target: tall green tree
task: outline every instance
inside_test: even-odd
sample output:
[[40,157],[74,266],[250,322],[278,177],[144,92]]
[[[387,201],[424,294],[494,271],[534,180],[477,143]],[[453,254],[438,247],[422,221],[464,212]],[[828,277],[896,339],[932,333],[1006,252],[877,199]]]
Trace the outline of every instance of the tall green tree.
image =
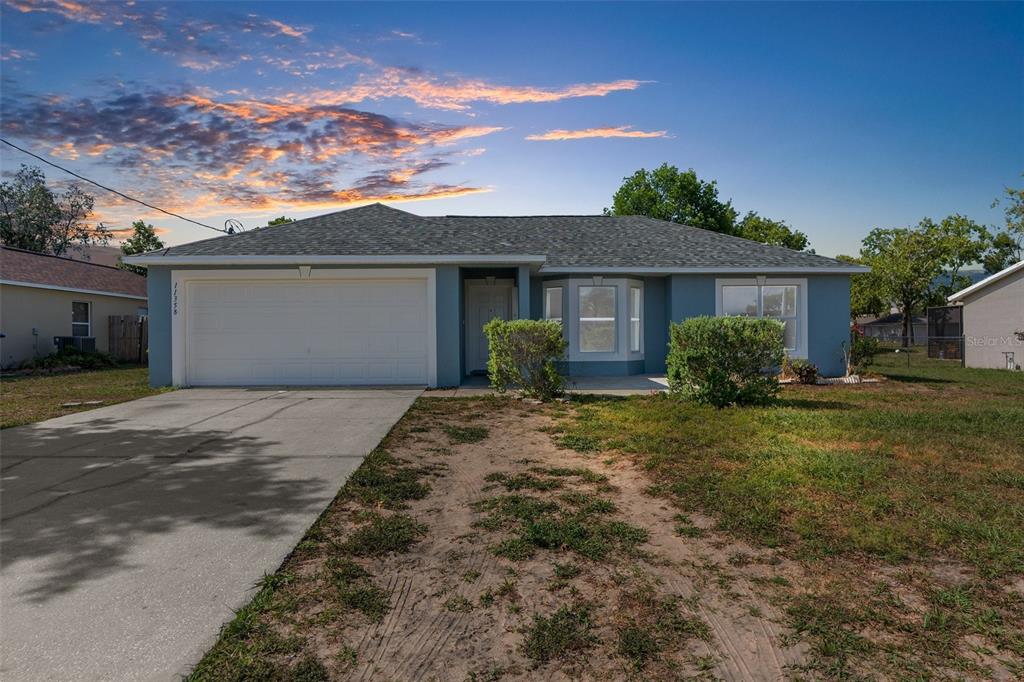
[[[852,319],[862,316],[881,316],[889,312],[891,305],[891,301],[886,299],[878,284],[872,277],[871,273],[864,273],[851,275],[850,284],[850,313]],[[858,265],[867,265],[863,258],[846,255],[837,255],[836,260]]]
[[923,309],[935,296],[935,281],[943,271],[947,258],[946,246],[931,221],[924,221],[915,228],[873,229],[863,241],[859,261],[872,269],[866,276],[865,286],[881,299],[895,304],[903,318],[903,345],[908,346],[913,334],[912,316]]
[[740,220],[731,200],[721,201],[716,182],[701,180],[693,169],[683,171],[666,163],[653,170],[641,169],[625,178],[613,197],[612,207],[603,209],[606,215],[641,215],[742,237],[763,243],[778,245],[797,250],[805,250],[809,244],[805,234],[792,228],[784,222],[772,220],[750,211]]
[[86,223],[94,207],[94,197],[72,183],[63,193],[54,193],[46,184],[45,174],[37,167],[22,165],[11,181],[0,183],[0,242],[9,246],[56,255],[63,255],[71,250],[95,243],[105,244],[110,238],[103,230]]
[[985,271],[990,274],[997,272],[1021,260],[1024,255],[1024,188],[1017,189],[1006,186],[1004,200],[997,199],[993,202],[993,206],[1004,205],[1005,228],[992,238],[988,252],[983,256],[982,263]]
[[[123,241],[120,246],[123,256],[130,256],[164,248],[164,244],[157,234],[153,225],[146,223],[142,220],[137,220],[132,223],[133,234]],[[148,271],[147,268],[127,264],[119,257],[118,264],[119,268],[131,271],[146,277]]]
[[798,251],[806,250],[809,242],[806,234],[792,228],[783,221],[776,221],[759,215],[752,211],[746,214],[741,221],[737,222],[735,233],[738,236],[762,243],[781,246]]
[[920,229],[931,231],[939,242],[943,255],[943,265],[949,280],[937,288],[936,292],[944,301],[945,297],[970,285],[970,279],[960,274],[961,270],[968,265],[982,262],[986,253],[990,248],[992,237],[985,227],[960,214],[952,214],[937,224],[926,218],[919,225]]
[[693,169],[682,172],[676,167],[666,163],[651,171],[642,168],[624,179],[622,186],[614,193],[612,207],[604,209],[607,215],[641,215],[728,234],[734,234],[737,214],[730,201],[719,200],[716,182],[700,180]]
[[275,218],[271,220],[267,223],[267,227],[271,227],[294,222],[294,219],[282,215],[282,216]]

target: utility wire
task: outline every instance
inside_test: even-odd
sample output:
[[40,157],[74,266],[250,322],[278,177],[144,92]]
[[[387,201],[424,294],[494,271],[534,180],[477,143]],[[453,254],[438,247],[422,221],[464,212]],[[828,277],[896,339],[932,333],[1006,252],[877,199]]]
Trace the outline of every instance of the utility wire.
[[233,234],[234,230],[223,229],[208,225],[173,212],[163,209],[114,189],[76,173],[32,152],[22,148],[0,137],[0,142],[73,176],[107,191],[126,199],[140,204],[149,208],[196,225],[227,234]]

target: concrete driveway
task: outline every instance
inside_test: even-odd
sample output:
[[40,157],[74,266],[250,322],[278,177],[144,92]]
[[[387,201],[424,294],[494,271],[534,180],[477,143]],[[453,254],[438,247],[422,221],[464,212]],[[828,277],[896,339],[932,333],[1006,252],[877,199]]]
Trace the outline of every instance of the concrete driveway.
[[0,512],[0,611],[2,651],[0,678],[12,680],[115,680],[170,679],[188,672],[214,640],[220,626],[251,596],[253,583],[276,569],[348,477],[421,393],[418,389],[289,390],[195,389],[178,391],[3,431],[0,437],[2,452],[2,508]]

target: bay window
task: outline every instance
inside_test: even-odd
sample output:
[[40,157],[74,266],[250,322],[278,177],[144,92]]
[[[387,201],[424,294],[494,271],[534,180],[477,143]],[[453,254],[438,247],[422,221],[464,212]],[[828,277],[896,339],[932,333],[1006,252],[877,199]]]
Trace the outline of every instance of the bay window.
[[543,287],[543,319],[561,321],[568,346],[566,359],[573,362],[620,362],[641,360],[643,356],[643,281],[621,278],[608,278],[600,276],[585,276],[545,281]]
[[732,316],[765,317],[779,320],[784,326],[784,347],[790,354],[801,357],[806,355],[806,280],[775,279],[761,277],[754,280],[717,280],[717,315]]

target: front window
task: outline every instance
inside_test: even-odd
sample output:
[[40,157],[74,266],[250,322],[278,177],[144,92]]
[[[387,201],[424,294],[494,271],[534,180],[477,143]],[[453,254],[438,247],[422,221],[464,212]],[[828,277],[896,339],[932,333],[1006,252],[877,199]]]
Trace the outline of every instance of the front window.
[[613,353],[616,349],[616,286],[579,286],[579,351],[584,352],[600,352]]
[[638,287],[630,287],[630,307],[629,311],[630,319],[630,327],[629,331],[630,343],[630,352],[639,352],[641,349],[641,322],[642,290]]
[[545,289],[544,314],[545,319],[562,323],[563,318],[562,305],[562,287],[550,287]]
[[797,287],[793,285],[770,285],[761,287],[762,316],[777,319],[784,323],[785,327],[784,334],[784,344],[787,350],[795,350],[797,346]]
[[91,336],[90,306],[88,302],[72,302],[72,336],[79,337],[87,337]]
[[719,314],[733,316],[765,317],[780,320],[784,325],[784,345],[787,351],[793,352],[799,349],[799,285],[768,283],[766,284],[729,284],[721,286]]

